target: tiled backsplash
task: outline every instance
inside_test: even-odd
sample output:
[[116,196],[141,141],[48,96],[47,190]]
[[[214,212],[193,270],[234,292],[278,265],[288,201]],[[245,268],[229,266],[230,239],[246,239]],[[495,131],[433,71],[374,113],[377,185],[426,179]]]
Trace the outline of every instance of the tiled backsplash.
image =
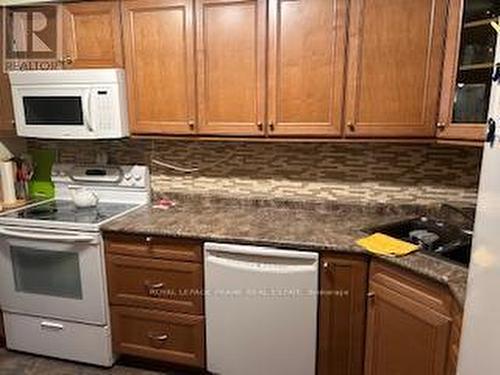
[[[28,148],[58,148],[60,161],[90,163],[94,162],[97,151],[108,151],[111,163],[145,163],[151,166],[153,190],[157,192],[206,193],[219,195],[274,198],[342,200],[363,202],[432,203],[447,202],[470,206],[475,205],[481,156],[481,149],[428,145],[415,145],[380,143],[337,144],[333,143],[267,143],[211,142],[156,140],[124,140],[120,141],[30,141]],[[152,158],[185,169],[201,168],[198,172],[187,173],[152,164]]]

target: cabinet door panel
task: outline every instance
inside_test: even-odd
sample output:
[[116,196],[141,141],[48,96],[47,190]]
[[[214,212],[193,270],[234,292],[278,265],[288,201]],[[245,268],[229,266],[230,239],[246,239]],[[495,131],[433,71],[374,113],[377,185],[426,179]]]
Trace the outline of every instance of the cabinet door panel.
[[367,336],[366,349],[365,374],[370,375],[403,374],[408,375],[444,375],[445,371],[451,323],[450,318],[392,290],[372,282],[370,286],[370,292],[374,294],[368,308]]
[[199,132],[203,134],[252,135],[263,134],[265,81],[265,0],[240,1],[236,0],[202,0],[197,3],[198,80]]
[[140,0],[136,1],[123,1],[124,35],[129,101],[129,113],[132,131],[134,133],[177,134],[188,134],[194,132],[194,108],[195,104],[194,91],[194,48],[193,5],[191,0]]
[[346,96],[346,114],[347,136],[414,137],[430,137],[434,135],[434,127],[438,106],[440,70],[442,65],[446,2],[442,0],[359,0],[352,3],[350,14],[348,68]]
[[269,78],[268,103],[269,107],[270,135],[295,135],[318,136],[339,135],[342,109],[346,25],[345,2],[341,0],[269,0]]
[[335,255],[337,256],[322,256],[321,261],[320,283],[321,293],[319,307],[318,352],[318,375],[336,374],[361,375],[363,370],[364,350],[364,341],[366,314],[367,264],[367,260],[361,257]]
[[98,1],[91,2],[68,4],[63,6],[63,40],[64,56],[70,58],[71,62],[65,64],[65,68],[93,68],[120,67],[123,65],[122,60],[122,51],[120,25],[119,3],[114,1]]
[[[14,119],[13,112],[11,91],[9,79],[7,74],[3,72],[3,66],[0,75],[0,137],[15,135]],[[4,56],[4,42],[3,44],[4,36],[4,25],[3,23],[6,15],[4,13],[6,8],[2,7],[0,10],[0,42],[0,56]]]

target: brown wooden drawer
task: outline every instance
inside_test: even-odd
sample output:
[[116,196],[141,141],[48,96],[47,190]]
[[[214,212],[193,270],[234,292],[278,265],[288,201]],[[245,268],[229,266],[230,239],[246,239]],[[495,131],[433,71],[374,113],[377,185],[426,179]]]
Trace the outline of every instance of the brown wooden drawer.
[[412,272],[404,270],[399,267],[389,265],[384,262],[375,260],[371,262],[370,273],[370,284],[375,283],[390,289],[445,315],[449,316],[451,308],[451,297],[446,287],[423,276],[418,275]]
[[204,318],[200,316],[172,313],[126,307],[113,307],[111,308],[112,320],[112,332],[115,351],[121,354],[126,354],[168,362],[199,367],[204,367],[205,362],[204,333]]
[[158,309],[176,312],[199,314],[203,314],[203,299],[202,295],[203,281],[203,272],[202,265],[197,263],[183,262],[141,258],[112,254],[107,254],[106,259],[108,278],[108,285],[111,304],[133,306]]
[[106,244],[106,251],[110,253],[134,256],[139,257],[144,257],[195,262],[202,262],[202,243],[198,241],[179,239],[174,239],[158,236],[135,235],[121,234],[105,234]]

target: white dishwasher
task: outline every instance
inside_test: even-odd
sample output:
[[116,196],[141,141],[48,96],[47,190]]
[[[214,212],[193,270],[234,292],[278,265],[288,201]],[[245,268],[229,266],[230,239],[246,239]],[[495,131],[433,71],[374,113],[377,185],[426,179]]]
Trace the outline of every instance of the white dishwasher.
[[225,375],[267,374],[280,375],[311,375],[315,374],[317,325],[318,253],[294,251],[252,246],[208,243],[204,245],[207,359],[207,367],[211,373]]

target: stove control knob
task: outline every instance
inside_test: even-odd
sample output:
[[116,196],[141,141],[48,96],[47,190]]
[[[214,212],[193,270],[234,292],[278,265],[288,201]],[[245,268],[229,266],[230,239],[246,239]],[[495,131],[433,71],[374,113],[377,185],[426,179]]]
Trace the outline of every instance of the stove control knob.
[[127,181],[131,179],[131,177],[132,177],[130,173],[128,173],[124,174],[125,181],[126,179]]
[[134,173],[133,176],[134,180],[139,181],[140,181],[142,177],[141,174],[137,173]]

